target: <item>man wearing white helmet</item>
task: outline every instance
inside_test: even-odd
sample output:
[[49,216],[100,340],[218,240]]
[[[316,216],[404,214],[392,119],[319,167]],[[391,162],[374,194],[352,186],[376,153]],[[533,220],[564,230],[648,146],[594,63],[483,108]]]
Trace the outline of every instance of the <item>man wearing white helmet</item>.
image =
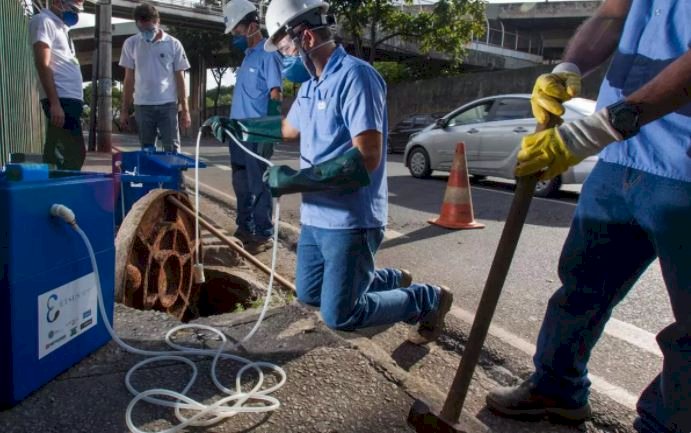
[[[276,53],[265,51],[264,46],[265,39],[261,32],[256,6],[248,0],[231,0],[224,7],[225,34],[233,33],[233,46],[244,53],[245,57],[237,73],[237,78],[234,90],[230,115],[230,119],[243,119],[264,117],[268,114],[280,114],[281,88],[282,81],[280,56]],[[237,200],[236,237],[243,241],[250,252],[257,253],[265,250],[271,245],[270,239],[273,233],[271,196],[261,177],[266,168],[265,164],[253,158],[247,157],[241,149],[232,142],[229,144],[232,170],[232,182]],[[259,148],[258,143],[245,143],[249,149],[260,153],[265,157],[270,158],[270,146]]]
[[78,22],[79,14],[83,9],[83,0],[50,0],[49,7],[32,17],[29,27],[35,62],[40,82],[40,94],[42,106],[48,119],[43,157],[44,162],[55,165],[58,169],[78,170],[82,167],[86,154],[81,125],[81,116],[83,109],[82,75],[73,44],[68,35],[69,28]]
[[[420,325],[408,338],[419,345],[438,338],[452,303],[452,294],[447,288],[413,283],[410,273],[399,269],[375,269],[374,256],[382,241],[387,220],[387,193],[385,151],[387,120],[385,82],[371,65],[347,54],[343,48],[335,43],[329,28],[335,21],[327,14],[328,4],[320,0],[273,0],[267,9],[266,24],[270,35],[265,48],[296,60],[283,63],[290,66],[291,76],[307,76],[281,129],[284,139],[300,139],[301,171],[295,172],[286,167],[274,167],[269,171],[268,180],[274,194],[302,191],[301,223],[296,276],[297,295],[301,302],[319,307],[324,321],[330,328],[348,330],[403,321]],[[347,177],[357,177],[359,165],[366,179],[354,187]],[[338,174],[328,180],[330,173]]]

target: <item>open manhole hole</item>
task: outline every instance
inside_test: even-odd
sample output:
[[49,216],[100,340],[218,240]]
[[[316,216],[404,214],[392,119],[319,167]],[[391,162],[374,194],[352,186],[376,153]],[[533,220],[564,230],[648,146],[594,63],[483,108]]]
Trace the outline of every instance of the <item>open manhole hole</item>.
[[260,290],[259,283],[255,282],[252,276],[242,271],[220,266],[211,266],[204,269],[205,277],[205,282],[200,285],[196,307],[199,316],[204,317],[226,313],[251,307],[253,302],[259,298]]
[[[218,245],[203,245],[196,239],[193,219],[176,207],[169,198],[174,198],[191,207],[186,195],[171,190],[155,189],[136,202],[121,224],[116,239],[116,278],[115,297],[116,301],[137,309],[163,311],[185,323],[196,318],[226,313],[250,307],[264,291],[250,272],[243,272],[244,262],[231,247]],[[197,284],[193,275],[195,255],[202,254],[205,271],[205,283]]]

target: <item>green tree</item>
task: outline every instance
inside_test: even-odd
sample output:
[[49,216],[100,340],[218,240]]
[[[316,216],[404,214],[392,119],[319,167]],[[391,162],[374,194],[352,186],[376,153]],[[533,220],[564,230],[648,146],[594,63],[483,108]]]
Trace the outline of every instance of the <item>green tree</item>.
[[[115,120],[119,119],[119,115],[122,102],[122,92],[116,82],[114,80],[113,85],[111,90],[112,104],[112,115]],[[91,82],[83,88],[85,108],[82,114],[82,118],[88,121],[92,109],[91,105],[93,92],[93,86]]]
[[[465,55],[467,44],[474,35],[479,36],[484,33],[485,11],[485,0],[441,0],[427,7],[415,6],[412,0],[334,0],[330,3],[346,33],[353,42],[355,55],[374,63],[376,59],[377,48],[394,38],[399,38],[406,42],[417,43],[424,54],[435,51],[447,54],[452,58],[454,63],[460,63]],[[365,39],[369,39],[369,54],[365,56]]]
[[410,68],[405,64],[398,62],[374,62],[373,65],[389,85],[412,79],[414,76]]

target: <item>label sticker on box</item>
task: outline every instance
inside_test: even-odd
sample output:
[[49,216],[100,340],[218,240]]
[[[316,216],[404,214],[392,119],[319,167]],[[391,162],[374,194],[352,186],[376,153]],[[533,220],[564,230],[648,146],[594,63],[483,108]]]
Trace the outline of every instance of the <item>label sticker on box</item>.
[[96,325],[98,317],[97,310],[97,290],[94,272],[90,273],[55,289],[38,296],[38,353],[40,359],[64,345]]

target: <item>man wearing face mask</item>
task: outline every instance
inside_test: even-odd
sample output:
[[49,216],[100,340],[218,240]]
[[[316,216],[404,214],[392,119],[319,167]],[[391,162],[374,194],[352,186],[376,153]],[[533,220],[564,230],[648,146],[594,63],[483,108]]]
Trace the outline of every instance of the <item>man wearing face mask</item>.
[[387,194],[385,148],[387,128],[386,83],[371,65],[346,53],[343,47],[334,42],[330,27],[335,22],[327,13],[329,4],[320,0],[273,0],[267,9],[266,20],[269,37],[265,48],[296,59],[286,63],[286,71],[296,78],[308,76],[282,125],[282,134],[285,140],[300,139],[301,171],[296,171],[284,166],[275,166],[268,171],[267,180],[273,195],[302,192],[301,231],[298,243],[296,281],[297,295],[300,302],[319,307],[324,322],[332,329],[348,330],[404,322],[418,325],[409,336],[409,341],[418,344],[430,343],[441,334],[446,313],[451,309],[453,297],[448,288],[424,284],[413,284],[411,274],[405,270],[389,268],[375,269],[374,256],[383,239],[387,217]]
[[180,41],[163,31],[160,26],[159,14],[155,7],[148,4],[140,4],[135,9],[133,15],[139,33],[128,38],[123,45],[119,66],[125,68],[125,74],[122,105],[120,115],[120,124],[122,129],[129,129],[129,109],[134,101],[135,115],[141,148],[154,148],[156,139],[159,134],[165,151],[178,152],[180,146],[178,112],[178,102],[182,108],[180,120],[183,128],[189,128],[191,124],[184,79],[184,71],[190,68],[186,53]]
[[[230,114],[230,119],[248,119],[280,114],[281,88],[281,57],[276,53],[264,51],[265,39],[261,32],[256,6],[248,0],[232,0],[224,6],[225,33],[233,33],[233,46],[245,54],[243,61],[237,73]],[[271,195],[263,181],[262,176],[266,168],[265,164],[248,156],[231,141],[229,147],[232,171],[232,183],[237,200],[236,237],[245,243],[245,247],[252,253],[258,253],[270,248],[273,231]],[[246,147],[266,158],[271,158],[272,146],[261,143],[245,143]]]
[[81,170],[86,153],[80,120],[83,109],[82,77],[74,46],[68,35],[69,28],[77,23],[79,12],[83,10],[83,0],[51,0],[48,7],[32,18],[30,22],[30,33],[35,62],[40,82],[40,94],[42,106],[48,119],[43,156],[44,162],[55,165],[58,169]]

